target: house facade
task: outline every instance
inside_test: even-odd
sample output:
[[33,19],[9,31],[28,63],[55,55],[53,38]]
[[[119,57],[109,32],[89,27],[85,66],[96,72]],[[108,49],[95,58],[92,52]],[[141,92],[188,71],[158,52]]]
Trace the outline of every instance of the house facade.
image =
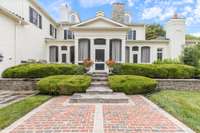
[[0,41],[0,73],[7,68],[19,64],[23,63],[30,59],[46,61],[48,63],[82,64],[85,59],[90,59],[95,62],[90,71],[93,72],[109,72],[105,62],[110,59],[114,60],[119,63],[141,63],[145,64],[152,63],[157,60],[162,60],[168,58],[174,59],[179,57],[184,46],[187,43],[185,39],[185,20],[176,16],[175,16],[168,21],[165,26],[166,34],[166,39],[145,40],[145,24],[140,24],[132,23],[132,16],[128,13],[126,11],[123,3],[114,3],[113,5],[112,18],[105,17],[104,12],[102,11],[97,12],[93,18],[85,21],[81,21],[77,12],[73,11],[69,6],[63,4],[60,8],[60,16],[61,14],[60,22],[56,22],[35,0],[0,0],[0,32],[1,36]]

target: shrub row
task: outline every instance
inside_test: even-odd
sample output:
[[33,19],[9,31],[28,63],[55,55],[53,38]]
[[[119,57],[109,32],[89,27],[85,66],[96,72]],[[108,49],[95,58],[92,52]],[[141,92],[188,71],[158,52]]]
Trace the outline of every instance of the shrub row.
[[76,65],[56,64],[22,64],[24,65],[20,65],[9,68],[3,72],[2,77],[5,78],[41,78],[54,75],[79,75],[84,74],[84,68],[81,66]]
[[134,94],[143,94],[151,92],[156,88],[157,84],[157,82],[153,79],[141,76],[129,75],[116,75],[114,76],[110,76],[109,79],[109,86],[114,90],[112,91],[119,92],[123,92],[127,94],[133,95]]
[[39,90],[41,94],[58,95],[70,95],[76,92],[76,93],[81,92],[85,92],[88,87],[89,87],[91,82],[91,78],[90,76],[76,75],[58,75],[56,76],[52,76],[41,79],[37,84],[38,90]]
[[153,78],[164,78],[169,79],[167,78],[182,79],[187,79],[196,77],[196,73],[197,75],[199,72],[195,70],[197,69],[191,66],[179,64],[117,64],[115,65],[114,66],[113,73],[119,75],[136,75],[148,77]]

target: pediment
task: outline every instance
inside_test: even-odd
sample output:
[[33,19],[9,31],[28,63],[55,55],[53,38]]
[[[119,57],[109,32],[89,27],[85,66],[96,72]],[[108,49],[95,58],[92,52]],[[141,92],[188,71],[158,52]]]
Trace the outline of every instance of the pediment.
[[102,17],[97,17],[93,19],[91,19],[89,20],[73,26],[73,28],[127,28],[127,26],[120,23],[114,21],[108,18]]

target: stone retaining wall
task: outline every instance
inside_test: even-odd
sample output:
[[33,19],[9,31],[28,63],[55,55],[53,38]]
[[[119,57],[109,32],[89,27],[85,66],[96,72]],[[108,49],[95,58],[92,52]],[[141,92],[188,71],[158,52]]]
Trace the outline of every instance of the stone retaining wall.
[[[200,90],[200,80],[196,79],[155,79],[159,82],[158,83],[157,89],[163,90],[166,89],[186,90]],[[35,90],[36,88],[36,82],[40,80],[38,79],[8,79],[0,78],[0,90],[13,90],[17,91],[30,90]]]
[[163,90],[165,89],[169,89],[184,90],[200,90],[200,80],[198,79],[155,79],[159,82],[158,83],[157,89]]
[[8,79],[0,78],[0,90],[9,90],[20,91],[31,90],[35,90],[36,88],[36,82],[40,79]]

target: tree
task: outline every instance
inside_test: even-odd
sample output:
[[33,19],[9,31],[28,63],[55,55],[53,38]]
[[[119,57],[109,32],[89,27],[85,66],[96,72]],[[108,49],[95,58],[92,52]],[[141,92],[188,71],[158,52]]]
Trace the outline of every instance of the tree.
[[188,46],[184,48],[181,58],[181,61],[185,64],[193,66],[198,67],[200,66],[200,44],[195,45],[189,46]]
[[192,36],[194,35],[187,34],[186,36],[186,40],[200,40],[200,37]]
[[166,33],[162,26],[158,24],[153,24],[151,25],[147,25],[146,28],[146,40],[150,40],[155,39],[159,37],[165,37]]

